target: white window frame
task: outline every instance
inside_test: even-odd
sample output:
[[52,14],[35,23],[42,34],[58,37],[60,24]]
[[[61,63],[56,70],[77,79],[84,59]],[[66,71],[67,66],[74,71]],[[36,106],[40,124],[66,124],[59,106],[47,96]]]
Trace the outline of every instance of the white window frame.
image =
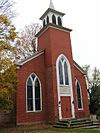
[[[60,84],[60,80],[59,82],[60,86],[70,86],[69,79],[69,78],[68,65],[66,60],[62,55],[59,60],[60,63],[61,61],[62,68],[63,80],[63,84]],[[65,72],[64,65],[65,61],[67,65],[67,69],[68,81],[68,85],[65,84],[66,80],[65,82],[65,74],[64,70]],[[61,59],[63,57],[64,59],[63,63]],[[59,76],[59,81],[60,79],[60,74]],[[57,64],[59,65],[59,63]],[[57,67],[59,68],[59,66]]]
[[[41,87],[41,83],[38,77],[35,73],[34,73],[30,74],[31,75],[27,78],[26,85],[26,112],[41,112],[42,110],[42,94]],[[32,88],[33,86],[32,90],[33,88],[33,95],[32,93],[33,97],[33,110],[31,111],[28,110],[27,101],[27,83],[29,78],[30,78],[32,82]],[[40,107],[41,109],[40,110],[36,110],[35,103],[35,83],[36,79],[38,79],[40,86]],[[32,75],[35,75],[34,81],[33,82]]]
[[[76,92],[77,102],[77,106],[78,110],[83,110],[83,103],[82,92],[80,83],[76,78],[76,83],[75,84],[76,88]],[[77,89],[77,82],[79,84],[80,90],[81,99],[81,103],[82,107],[80,109],[78,106],[78,102]]]
[[[59,101],[61,101],[61,96],[70,96],[71,98],[71,105],[72,111],[71,109],[72,113],[72,117],[70,118],[75,118],[75,110],[73,102],[74,100],[73,92],[72,79],[71,68],[70,63],[66,56],[64,54],[60,54],[57,59],[56,62],[56,70],[57,80],[57,84],[58,98],[58,105],[59,119],[62,119],[62,115],[61,104],[59,107]],[[66,94],[62,95],[60,92],[60,87],[63,86],[61,87],[65,86],[63,85],[64,86],[60,85],[60,83],[59,79],[60,81],[59,76],[59,67],[58,69],[59,60],[62,58],[60,57],[64,57],[64,58],[66,61],[68,66],[68,70],[69,82],[69,86],[67,85],[69,88],[70,86],[71,94]]]

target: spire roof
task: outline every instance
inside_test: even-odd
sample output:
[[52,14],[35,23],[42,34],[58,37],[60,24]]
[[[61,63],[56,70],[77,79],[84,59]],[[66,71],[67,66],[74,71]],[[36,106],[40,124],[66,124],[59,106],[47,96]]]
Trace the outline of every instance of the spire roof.
[[57,14],[61,16],[64,16],[66,14],[61,12],[60,12],[56,10],[55,9],[52,1],[54,0],[50,0],[49,8],[48,8],[40,18],[40,20],[43,20],[43,17],[44,19],[46,15],[50,12]]
[[50,0],[50,3],[49,8],[54,9],[55,9],[53,4],[52,0]]

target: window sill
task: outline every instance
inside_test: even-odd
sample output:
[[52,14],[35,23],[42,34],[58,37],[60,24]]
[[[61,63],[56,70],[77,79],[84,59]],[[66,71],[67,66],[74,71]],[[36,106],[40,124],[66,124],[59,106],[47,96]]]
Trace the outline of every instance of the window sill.
[[60,87],[70,87],[70,85],[60,85]]
[[37,111],[26,111],[26,113],[39,113],[43,111],[41,110]]
[[78,111],[83,111],[83,108],[79,108],[81,109],[78,109]]

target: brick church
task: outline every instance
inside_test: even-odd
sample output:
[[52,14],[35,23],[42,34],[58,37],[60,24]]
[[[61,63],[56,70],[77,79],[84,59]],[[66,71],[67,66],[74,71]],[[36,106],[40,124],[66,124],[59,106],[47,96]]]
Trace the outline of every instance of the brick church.
[[49,7],[45,12],[40,18],[42,20],[43,24],[43,28],[38,32],[36,36],[38,39],[38,50],[31,56],[17,63],[18,68],[17,71],[18,83],[16,93],[16,124],[19,125],[33,123],[39,124],[42,123],[46,123],[51,121],[55,121],[63,119],[80,118],[84,118],[89,117],[89,110],[88,103],[87,88],[85,76],[85,74],[81,67],[73,60],[73,57],[71,43],[70,33],[72,30],[63,26],[63,17],[65,14],[59,11],[55,10],[54,6],[51,0],[50,3]]

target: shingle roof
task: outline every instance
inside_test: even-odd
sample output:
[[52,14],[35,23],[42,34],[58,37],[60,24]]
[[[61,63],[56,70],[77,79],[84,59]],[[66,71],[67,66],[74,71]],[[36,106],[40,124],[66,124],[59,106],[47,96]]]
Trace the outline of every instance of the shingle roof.
[[79,69],[85,76],[85,72],[80,65],[79,65],[73,60],[74,65],[77,69],[78,67],[78,71]]
[[41,55],[42,53],[43,55],[45,50],[41,50],[34,53],[34,54],[20,61],[16,63],[17,66],[21,66],[31,60]]

